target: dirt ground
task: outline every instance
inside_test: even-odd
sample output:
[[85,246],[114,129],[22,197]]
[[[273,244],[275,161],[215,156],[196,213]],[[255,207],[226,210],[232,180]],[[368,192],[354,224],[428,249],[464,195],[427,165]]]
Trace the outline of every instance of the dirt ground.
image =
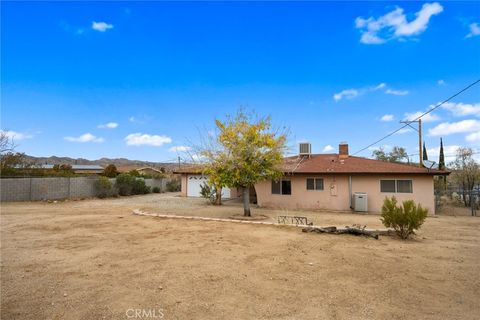
[[[229,204],[220,208],[205,205],[204,201],[180,198],[168,193],[106,200],[90,200],[53,203],[2,203],[1,208],[1,319],[315,319],[478,319],[480,312],[480,218],[447,216],[429,218],[415,239],[406,242],[384,236],[378,240],[347,235],[303,234],[299,228],[156,218],[132,215],[131,210],[137,208],[159,213],[196,214],[224,217],[243,212],[239,205]],[[289,212],[288,214],[307,215],[319,225],[348,225],[359,223],[373,228],[382,227],[378,216],[319,212]],[[281,211],[254,209],[254,213],[265,214],[273,220]]]

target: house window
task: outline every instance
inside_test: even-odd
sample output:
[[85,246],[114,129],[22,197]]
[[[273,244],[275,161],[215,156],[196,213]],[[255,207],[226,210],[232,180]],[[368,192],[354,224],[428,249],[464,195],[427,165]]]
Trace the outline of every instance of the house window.
[[309,190],[324,190],[324,180],[321,178],[307,178],[306,181],[306,189]]
[[289,195],[291,194],[291,181],[289,180],[285,180],[281,179],[283,180],[273,181],[272,182],[272,194],[276,194]]
[[412,193],[413,191],[413,184],[412,180],[380,180],[380,191],[386,193]]
[[412,180],[397,180],[397,193],[412,193],[413,191],[412,184]]

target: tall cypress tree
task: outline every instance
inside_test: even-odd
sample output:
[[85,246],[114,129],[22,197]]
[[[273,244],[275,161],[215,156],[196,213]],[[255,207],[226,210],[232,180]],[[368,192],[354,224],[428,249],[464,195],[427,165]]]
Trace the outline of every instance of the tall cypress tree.
[[423,152],[422,159],[424,160],[428,160],[427,149],[426,151],[425,141],[423,144],[423,150],[422,154]]
[[440,145],[439,162],[439,168],[440,170],[444,170],[445,168],[445,159],[444,155],[443,142],[441,137],[440,140]]

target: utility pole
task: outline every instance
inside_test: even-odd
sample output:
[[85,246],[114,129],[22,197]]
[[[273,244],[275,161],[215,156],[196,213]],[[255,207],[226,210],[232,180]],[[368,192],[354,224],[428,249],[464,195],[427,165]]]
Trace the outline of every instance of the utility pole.
[[423,154],[422,137],[422,122],[421,118],[419,119],[418,120],[418,128],[419,146],[419,166],[422,167],[423,167]]
[[178,157],[178,166],[179,170],[181,166],[181,159],[179,155]]
[[[418,132],[419,153],[419,166],[422,167],[423,167],[423,158],[422,139],[422,124],[421,117],[420,119],[413,121],[400,121],[400,123],[402,123],[406,124],[416,131]],[[414,122],[418,122],[418,129],[417,129],[410,124]]]

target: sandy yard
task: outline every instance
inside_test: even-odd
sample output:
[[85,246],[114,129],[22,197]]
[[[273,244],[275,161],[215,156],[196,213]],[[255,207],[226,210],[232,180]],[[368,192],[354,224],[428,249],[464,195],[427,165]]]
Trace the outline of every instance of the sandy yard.
[[[428,218],[416,239],[406,242],[384,236],[377,240],[346,235],[326,235],[302,233],[298,228],[156,218],[132,215],[131,211],[136,208],[161,213],[226,217],[243,212],[238,205],[228,204],[220,208],[205,205],[204,201],[180,198],[168,193],[115,199],[74,201],[54,203],[4,203],[1,207],[1,319],[304,319],[477,319],[480,312],[480,218],[447,216]],[[254,209],[254,213],[266,214],[273,221],[278,214],[306,215],[318,225],[349,225],[357,223],[373,228],[382,227],[378,216],[319,212],[290,212]],[[137,309],[144,313],[135,315]]]

